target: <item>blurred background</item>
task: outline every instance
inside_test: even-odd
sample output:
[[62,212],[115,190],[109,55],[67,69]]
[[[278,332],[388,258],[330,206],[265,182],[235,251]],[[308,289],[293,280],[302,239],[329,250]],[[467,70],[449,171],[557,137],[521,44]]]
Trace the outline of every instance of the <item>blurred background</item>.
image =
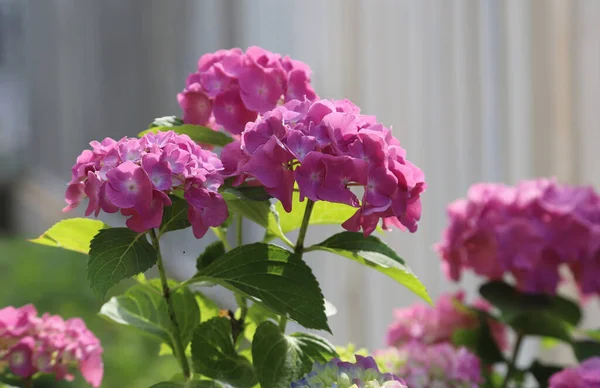
[[[293,1],[261,0],[0,0],[0,234],[0,305],[34,302],[40,310],[83,317],[106,345],[106,387],[133,380],[143,366],[145,379],[175,368],[169,359],[156,359],[157,345],[126,329],[109,324],[95,315],[101,304],[90,292],[85,280],[85,257],[60,251],[50,257],[22,239],[37,236],[62,217],[63,195],[75,158],[90,140],[135,135],[155,117],[181,114],[176,97],[201,54],[223,48],[258,46],[307,62],[313,69],[313,84],[321,97],[350,99],[393,129],[412,161],[424,170],[429,187],[424,196],[423,217],[417,234],[394,232],[384,236],[428,287],[432,298],[458,287],[445,280],[433,247],[446,223],[445,206],[465,193],[470,185],[479,181],[499,181],[512,184],[523,178],[555,176],[564,183],[600,185],[600,1],[596,0],[413,0],[315,0]],[[335,344],[350,342],[373,349],[383,344],[384,331],[392,319],[392,309],[416,302],[416,297],[384,276],[342,259],[321,254],[307,257],[322,284],[324,294],[340,311],[331,320]],[[197,241],[186,231],[167,236],[168,271],[179,280],[192,275],[196,256],[212,237]],[[523,361],[541,352],[546,359],[570,362],[569,352],[543,350],[538,343],[529,342]],[[599,326],[598,300],[589,301],[585,326]],[[225,306],[233,305],[228,293],[212,287],[210,291]],[[479,280],[467,277],[461,284],[473,296]],[[248,223],[246,236],[249,241],[261,232]],[[307,242],[317,242],[320,233],[312,228]],[[123,220],[104,218],[114,226]]]

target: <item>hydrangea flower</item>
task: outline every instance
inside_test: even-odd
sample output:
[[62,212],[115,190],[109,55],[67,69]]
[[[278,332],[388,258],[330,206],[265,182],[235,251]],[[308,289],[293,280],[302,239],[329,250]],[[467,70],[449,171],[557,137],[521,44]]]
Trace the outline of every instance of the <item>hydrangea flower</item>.
[[[414,232],[421,214],[420,195],[426,187],[422,171],[406,159],[406,153],[389,129],[376,122],[375,117],[360,114],[360,109],[348,100],[333,100],[305,101],[294,100],[261,115],[255,122],[247,124],[240,141],[231,143],[224,148],[221,155],[223,162],[225,176],[235,176],[234,184],[239,184],[247,180],[262,184],[268,193],[280,200],[285,210],[291,211],[293,189],[297,183],[301,200],[308,198],[314,201],[327,201],[345,204],[357,208],[355,214],[341,225],[347,230],[358,231],[362,229],[365,236],[373,232],[382,218],[384,229],[394,226]],[[352,190],[353,185],[364,190],[361,201]]]
[[449,224],[444,233],[443,238],[436,248],[444,263],[444,270],[449,278],[458,282],[463,270],[472,269],[476,274],[492,279],[501,279],[506,275],[513,275],[517,288],[524,292],[554,294],[561,279],[559,268],[563,263],[570,267],[583,294],[594,294],[600,292],[600,282],[598,274],[600,270],[600,198],[591,188],[559,185],[555,180],[540,179],[520,182],[516,187],[492,183],[482,183],[471,186],[467,198],[458,200],[448,206]]
[[69,370],[74,367],[78,368],[86,381],[94,387],[99,387],[103,376],[102,348],[97,337],[87,329],[85,323],[79,318],[64,320],[59,316],[46,314],[39,317],[35,307],[31,305],[26,305],[19,308],[15,308],[11,306],[0,309],[0,373],[7,368],[12,374],[24,378],[29,378],[36,373],[45,373],[54,374],[58,381],[62,379],[72,381],[74,377]]
[[576,367],[565,369],[552,375],[549,381],[549,388],[600,388],[600,357],[593,357],[586,360]]
[[188,204],[188,217],[196,238],[202,237],[210,227],[222,224],[228,217],[227,207],[222,197],[217,190],[224,180],[221,174],[222,164],[214,152],[202,149],[186,135],[179,135],[172,131],[149,133],[140,138],[123,138],[118,141],[108,138],[100,142],[94,141],[90,143],[92,150],[83,150],[72,170],[72,178],[67,188],[65,197],[67,205],[62,211],[68,211],[76,207],[87,197],[89,201],[85,214],[89,217],[93,212],[97,217],[101,210],[108,213],[114,213],[120,210],[123,215],[128,216],[127,225],[131,230],[140,233],[160,226],[165,205],[171,206],[172,202],[168,195],[177,191],[182,192]]
[[379,370],[375,361],[372,357],[363,357],[357,354],[355,363],[343,362],[338,359],[334,359],[325,364],[315,363],[311,372],[299,380],[291,384],[291,388],[377,388],[381,387],[392,388],[405,388],[407,387],[403,380],[390,373],[381,373]]
[[[407,343],[416,341],[425,344],[432,344],[450,342],[455,331],[459,329],[474,329],[480,325],[479,317],[464,306],[465,300],[465,295],[463,291],[459,291],[453,294],[448,293],[441,295],[434,306],[417,303],[409,307],[394,310],[394,321],[388,328],[386,335],[386,341],[388,346],[400,347]],[[497,321],[490,319],[488,323],[492,335],[501,350],[508,346],[506,327]],[[488,312],[492,308],[488,303],[482,300],[478,300],[473,304],[478,308]]]
[[390,348],[374,352],[376,360],[382,369],[391,371],[403,377],[408,387],[413,388],[445,387],[462,388],[477,388],[482,381],[480,362],[478,358],[463,347],[457,348],[448,343],[441,343],[429,345],[414,341],[399,348]]
[[308,65],[296,60],[273,53],[259,47],[251,46],[244,52],[238,48],[223,50],[203,55],[198,62],[198,71],[188,76],[185,89],[177,97],[184,114],[184,123],[207,126],[215,128],[220,126],[234,134],[241,134],[247,122],[255,121],[257,115],[273,109],[282,99],[286,102],[295,99],[315,99],[316,95],[310,83],[311,70]]

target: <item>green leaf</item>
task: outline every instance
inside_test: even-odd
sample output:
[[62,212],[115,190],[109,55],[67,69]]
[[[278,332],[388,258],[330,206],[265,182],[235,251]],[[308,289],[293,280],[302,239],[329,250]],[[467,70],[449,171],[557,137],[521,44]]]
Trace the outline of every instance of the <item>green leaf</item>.
[[186,200],[173,195],[171,195],[170,198],[172,202],[172,206],[165,206],[162,219],[161,225],[159,229],[159,236],[170,231],[185,229],[191,226],[191,224],[188,219],[188,205]]
[[148,128],[159,127],[169,127],[180,126],[184,124],[183,120],[175,116],[163,116],[165,117],[156,118],[148,127]]
[[329,341],[322,337],[314,334],[297,332],[288,336],[296,340],[296,345],[301,349],[301,356],[304,361],[304,368],[303,373],[308,373],[311,369],[314,362],[326,363],[333,358],[339,357],[335,347]]
[[150,388],[222,388],[224,386],[215,381],[207,380],[195,380],[197,381],[177,382],[162,382],[151,386]]
[[247,340],[251,342],[255,334],[257,327],[264,322],[268,320],[277,320],[278,318],[277,314],[257,303],[250,305],[246,317],[244,331],[244,336]]
[[268,201],[249,201],[229,192],[223,192],[223,197],[227,204],[230,213],[235,213],[241,215],[246,218],[265,228],[268,235],[285,239],[285,234],[280,230],[278,218],[279,216],[275,210],[275,205],[273,205]]
[[[320,224],[324,225],[329,224],[333,224],[340,225],[355,213],[357,209],[348,205],[322,201],[317,201],[314,205],[310,220],[310,224],[316,225]],[[285,233],[300,228],[306,207],[307,201],[299,202],[299,193],[293,192],[292,211],[289,213],[285,212],[280,202],[276,203],[275,207],[279,215],[279,219],[282,231]]]
[[188,284],[205,281],[221,285],[252,299],[256,303],[260,303],[278,314],[286,316],[307,328],[330,331],[325,313],[324,301],[319,285],[310,268],[290,252],[278,246],[261,243],[255,243],[238,247],[230,251],[208,266],[197,273],[193,278],[189,280]]
[[258,328],[252,342],[252,354],[254,366],[258,380],[262,388],[272,388],[289,387],[293,381],[301,377],[305,368],[302,351],[295,338],[285,335],[276,324],[267,321],[261,324]]
[[215,302],[201,293],[196,291],[195,294],[196,301],[199,307],[200,311],[201,322],[204,322],[219,316],[220,309]]
[[376,237],[370,236],[365,238],[362,233],[348,232],[343,232],[335,235],[318,244],[307,249],[307,251],[319,249],[337,254],[348,258],[370,267],[390,277],[406,287],[414,293],[429,303],[432,303],[425,287],[411,270],[406,265],[403,259],[398,256],[393,249],[388,246]]
[[222,193],[226,193],[235,197],[242,200],[259,201],[268,201],[272,196],[266,192],[264,187],[260,186],[239,186],[235,187],[223,185],[220,190]]
[[[166,302],[163,297],[161,285],[159,279],[153,279],[144,284],[138,284],[128,289],[124,295],[113,297],[101,307],[100,315],[120,324],[131,326],[166,343],[173,349],[174,339],[173,327],[169,315]],[[190,342],[193,331],[200,321],[200,313],[194,295],[186,288],[181,288],[171,294],[171,295],[184,346]],[[176,282],[171,282],[172,287]]]
[[204,252],[197,258],[197,262],[196,267],[198,271],[204,268],[213,262],[220,257],[225,254],[225,247],[222,241],[215,241],[207,246]]
[[562,367],[547,365],[543,364],[536,360],[532,364],[529,369],[530,372],[535,378],[538,382],[540,388],[548,387],[548,381],[552,375],[562,370]]
[[583,333],[588,337],[597,341],[600,341],[600,329],[595,329],[593,330],[585,330]]
[[502,353],[492,335],[489,326],[485,320],[481,320],[481,325],[474,329],[459,329],[454,332],[452,336],[452,342],[457,346],[464,346],[471,350],[487,365],[503,362],[506,361]]
[[232,385],[241,388],[251,388],[256,384],[257,380],[252,366],[248,360],[236,353],[231,332],[231,325],[229,320],[225,318],[214,318],[199,325],[194,332],[192,343],[192,358],[194,370],[203,375]]
[[158,126],[152,127],[138,134],[138,138],[150,133],[155,133],[169,131],[173,131],[179,134],[184,134],[189,136],[194,141],[199,143],[222,147],[232,142],[233,138],[226,134],[206,127],[188,124],[182,124],[184,125],[172,126]]
[[102,229],[91,241],[87,271],[87,277],[93,291],[103,298],[110,287],[125,279],[146,271],[156,263],[157,257],[157,252],[147,240],[144,233],[136,233],[127,228]]
[[582,340],[580,341],[575,341],[572,343],[572,347],[578,361],[581,362],[591,357],[600,357],[600,342],[593,341],[589,340]]
[[567,342],[571,342],[570,328],[568,324],[552,315],[546,312],[530,312],[524,313],[514,314],[504,317],[505,322],[518,332],[524,335],[547,337],[553,338]]
[[479,291],[482,296],[501,311],[506,316],[517,315],[522,313],[537,312],[542,312],[564,321],[572,326],[576,326],[581,320],[582,314],[578,304],[566,298],[559,296],[553,296],[542,294],[529,294],[521,292],[512,286],[502,281],[491,281],[481,286]]
[[86,218],[73,218],[62,220],[55,224],[38,238],[29,240],[31,242],[38,244],[51,246],[88,254],[90,247],[90,243],[94,237],[100,230],[109,228],[111,227],[100,221]]

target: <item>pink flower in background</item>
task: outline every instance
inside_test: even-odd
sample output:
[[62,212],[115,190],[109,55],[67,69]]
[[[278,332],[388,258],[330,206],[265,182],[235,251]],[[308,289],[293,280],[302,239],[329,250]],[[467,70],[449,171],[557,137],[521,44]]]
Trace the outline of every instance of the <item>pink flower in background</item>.
[[415,341],[404,344],[400,348],[393,347],[373,352],[375,359],[382,370],[402,376],[409,388],[447,387],[454,387],[477,388],[482,381],[480,360],[465,348],[456,348],[448,343],[426,344]]
[[120,210],[123,215],[128,216],[127,225],[131,230],[139,233],[161,226],[164,207],[171,206],[172,202],[168,195],[177,191],[182,192],[189,205],[188,215],[194,234],[198,238],[202,237],[210,227],[222,224],[228,217],[227,207],[222,197],[217,191],[223,180],[221,173],[223,167],[216,154],[202,148],[185,135],[179,135],[172,131],[155,133],[148,133],[140,139],[124,138],[118,141],[108,138],[100,142],[91,142],[92,150],[83,150],[72,170],[72,178],[67,188],[65,197],[67,205],[62,211],[68,211],[78,206],[81,201],[87,197],[89,201],[85,214],[98,216],[101,210],[111,214]]
[[549,388],[600,388],[600,357],[593,357],[586,360],[576,367],[565,369],[552,375],[549,381]]
[[[391,130],[376,122],[375,117],[360,114],[360,109],[349,101],[321,100],[313,102],[307,99],[302,101],[293,100],[268,112],[262,113],[255,122],[248,123],[241,135],[241,141],[232,143],[223,149],[222,157],[226,168],[224,173],[225,177],[235,177],[234,184],[241,184],[246,178],[261,183],[268,193],[280,200],[285,210],[291,211],[293,189],[297,183],[301,200],[326,201],[346,204],[356,208],[355,214],[341,225],[346,229],[355,232],[362,230],[365,235],[371,234],[383,218],[383,228],[394,226],[414,232],[421,215],[420,196],[426,186],[422,171],[406,159],[406,153],[397,139],[392,136]],[[355,186],[362,188],[361,199],[351,189]]]
[[0,373],[5,366],[14,375],[24,378],[28,378],[39,372],[44,373],[55,374],[58,381],[62,379],[70,381],[75,378],[69,371],[74,367],[78,368],[85,380],[94,387],[100,387],[103,375],[102,347],[97,337],[87,329],[86,325],[81,319],[75,318],[65,320],[59,316],[46,314],[39,317],[35,308],[31,305],[27,305],[20,308],[8,307],[0,309],[0,362]]
[[189,75],[185,88],[178,96],[178,101],[184,113],[184,123],[224,128],[233,134],[240,134],[247,123],[255,120],[257,116],[275,108],[281,100],[285,102],[295,99],[305,99],[314,100],[316,95],[310,83],[311,70],[308,65],[252,45],[244,52],[238,48],[223,50],[203,55],[198,62],[198,71]]
[[[394,321],[388,328],[386,336],[386,342],[388,346],[402,347],[405,343],[416,342],[431,344],[450,342],[455,331],[462,329],[476,329],[480,324],[479,317],[473,312],[466,309],[463,290],[452,294],[443,294],[436,302],[435,307],[419,303],[406,308],[396,309],[394,313]],[[507,345],[507,335],[505,326],[496,321],[490,319],[488,323],[492,335],[501,349],[505,349]],[[474,306],[485,311],[489,311],[491,306],[482,301],[477,301]]]
[[561,279],[559,269],[561,265],[569,265],[583,294],[594,294],[600,292],[599,272],[600,268],[600,198],[591,188],[560,185],[553,180],[539,179],[520,182],[516,187],[492,183],[479,183],[470,188],[466,199],[458,200],[448,206],[449,225],[444,232],[443,240],[435,247],[443,261],[444,269],[448,277],[455,281],[459,280],[463,270],[471,269],[477,274],[493,280],[501,279],[510,274],[515,279],[517,288],[524,292],[554,294]]

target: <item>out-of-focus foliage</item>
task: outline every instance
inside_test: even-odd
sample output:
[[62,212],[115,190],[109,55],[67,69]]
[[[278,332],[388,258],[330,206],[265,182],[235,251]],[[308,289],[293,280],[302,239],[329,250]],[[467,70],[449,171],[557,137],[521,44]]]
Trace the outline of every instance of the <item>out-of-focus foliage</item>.
[[[111,323],[98,315],[102,302],[92,293],[86,279],[87,256],[62,249],[52,249],[22,240],[0,240],[0,308],[8,305],[19,306],[32,302],[40,313],[47,312],[65,317],[81,317],[101,341],[104,349],[105,376],[102,387],[113,387],[125,386],[133,388],[145,388],[178,372],[176,359],[168,357],[157,357],[160,344],[150,338],[142,336],[132,329]],[[71,384],[64,382],[55,382],[52,377],[36,381],[35,388],[65,387],[89,387],[76,372],[76,381]],[[113,288],[106,299],[113,295],[121,294],[132,282],[125,282]]]

